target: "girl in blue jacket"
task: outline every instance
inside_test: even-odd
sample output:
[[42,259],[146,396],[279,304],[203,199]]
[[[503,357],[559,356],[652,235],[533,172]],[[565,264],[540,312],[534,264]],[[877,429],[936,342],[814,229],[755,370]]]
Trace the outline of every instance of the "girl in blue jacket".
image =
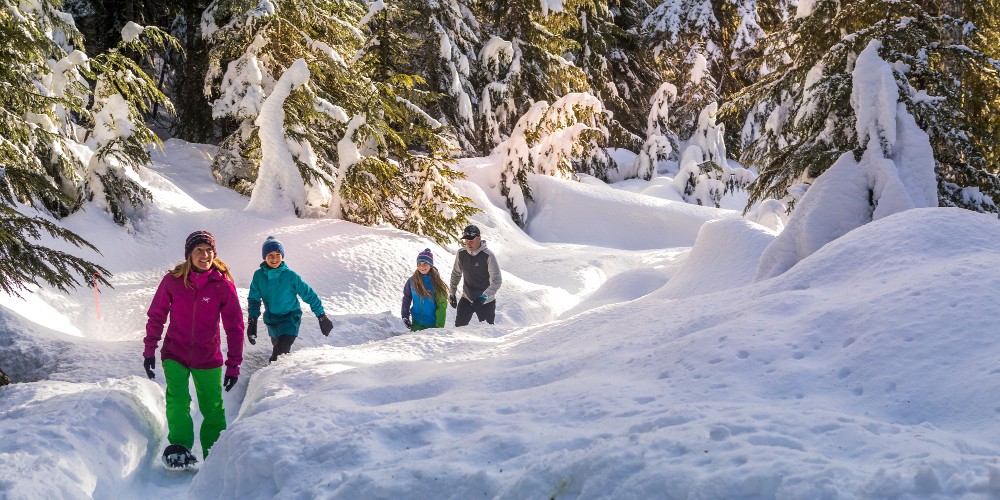
[[275,361],[279,355],[288,353],[298,334],[302,313],[299,303],[299,297],[310,306],[312,312],[317,316],[322,334],[327,337],[332,329],[332,323],[325,314],[323,306],[318,296],[299,276],[284,263],[284,249],[282,244],[272,236],[268,236],[262,247],[262,256],[264,260],[253,276],[248,297],[248,314],[247,331],[248,341],[252,344],[256,344],[257,328],[257,319],[260,315],[260,305],[263,300],[264,307],[264,320],[273,348],[270,361]]
[[401,314],[403,322],[411,331],[443,327],[445,323],[448,301],[448,287],[442,280],[436,267],[433,266],[433,256],[429,248],[418,254],[417,261],[417,269],[407,281],[404,287]]

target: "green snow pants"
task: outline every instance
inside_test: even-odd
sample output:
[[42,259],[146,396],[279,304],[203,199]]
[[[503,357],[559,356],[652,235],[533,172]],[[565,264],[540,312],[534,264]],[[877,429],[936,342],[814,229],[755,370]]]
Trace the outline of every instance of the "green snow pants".
[[199,407],[203,420],[200,430],[200,439],[204,457],[207,457],[210,449],[226,426],[225,412],[222,396],[222,367],[211,369],[190,369],[173,360],[163,360],[162,365],[166,381],[166,413],[168,428],[168,440],[170,444],[180,444],[192,450],[194,441],[193,420],[191,414],[191,397],[189,389],[189,377],[193,379]]

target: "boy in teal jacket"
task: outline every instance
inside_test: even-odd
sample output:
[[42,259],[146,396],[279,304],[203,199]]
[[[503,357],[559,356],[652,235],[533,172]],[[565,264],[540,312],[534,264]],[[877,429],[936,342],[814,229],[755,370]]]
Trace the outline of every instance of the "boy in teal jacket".
[[262,247],[262,256],[264,260],[254,274],[248,297],[248,314],[247,331],[248,341],[252,344],[256,343],[257,319],[260,315],[260,305],[263,300],[264,307],[264,320],[273,348],[270,361],[275,361],[279,355],[288,353],[298,334],[302,313],[299,303],[299,297],[309,305],[313,313],[317,316],[322,334],[327,337],[332,329],[332,323],[325,314],[323,306],[318,296],[299,276],[284,263],[284,249],[282,244],[272,236],[268,236]]

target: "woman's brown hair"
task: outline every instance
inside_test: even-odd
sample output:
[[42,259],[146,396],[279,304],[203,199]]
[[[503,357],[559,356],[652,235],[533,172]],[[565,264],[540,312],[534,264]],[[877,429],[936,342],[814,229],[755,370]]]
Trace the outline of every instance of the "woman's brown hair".
[[[183,278],[185,287],[191,288],[189,276],[193,269],[193,266],[190,255],[189,258],[178,264],[171,270],[169,272],[174,278]],[[211,267],[217,270],[227,279],[232,282],[234,282],[234,280],[230,273],[227,265],[217,257],[214,257],[212,262]]]
[[[435,291],[438,298],[442,298],[447,297],[449,289],[442,279],[436,267],[432,266],[428,274],[431,278],[432,286]],[[411,289],[418,295],[430,298],[431,294],[424,284],[421,273],[417,269],[411,278]]]

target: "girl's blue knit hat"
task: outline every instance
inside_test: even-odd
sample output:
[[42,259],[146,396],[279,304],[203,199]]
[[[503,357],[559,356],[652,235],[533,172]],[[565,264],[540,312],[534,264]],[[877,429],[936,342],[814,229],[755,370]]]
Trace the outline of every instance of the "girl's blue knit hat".
[[434,266],[433,261],[433,256],[431,250],[427,248],[418,254],[417,260],[417,264],[424,262],[433,267]]
[[270,253],[276,251],[284,258],[285,254],[283,246],[281,242],[276,239],[272,236],[268,236],[266,240],[262,246],[262,259],[266,259],[266,256]]

